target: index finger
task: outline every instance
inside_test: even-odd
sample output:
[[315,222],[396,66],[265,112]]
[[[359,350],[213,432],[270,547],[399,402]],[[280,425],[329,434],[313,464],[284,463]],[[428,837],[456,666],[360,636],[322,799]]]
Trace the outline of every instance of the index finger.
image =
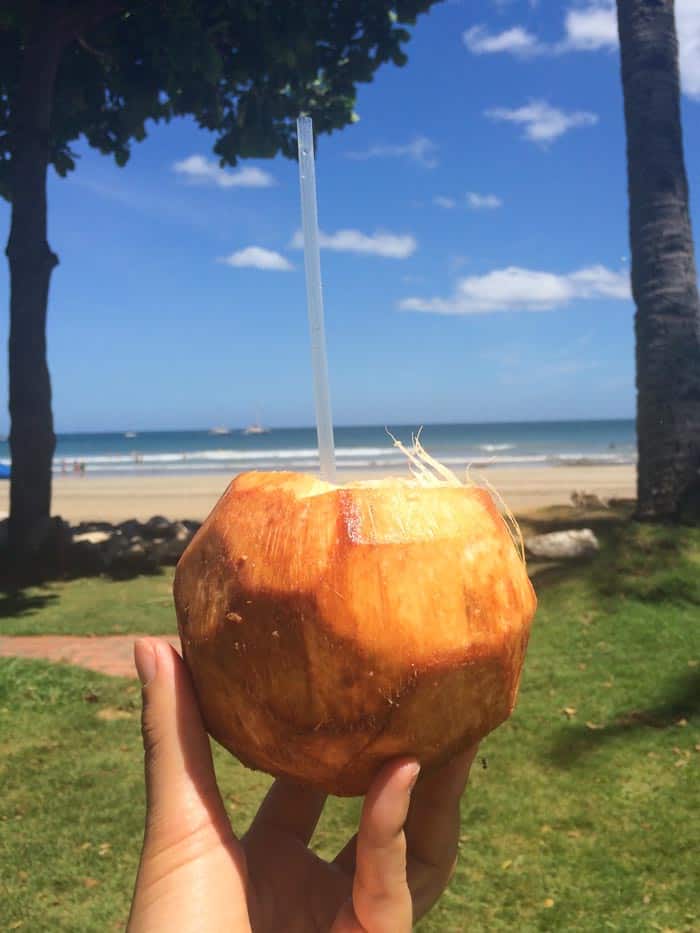
[[293,836],[305,845],[309,844],[324,807],[326,794],[313,788],[300,785],[289,780],[277,779],[270,788],[246,836],[251,837],[268,828]]

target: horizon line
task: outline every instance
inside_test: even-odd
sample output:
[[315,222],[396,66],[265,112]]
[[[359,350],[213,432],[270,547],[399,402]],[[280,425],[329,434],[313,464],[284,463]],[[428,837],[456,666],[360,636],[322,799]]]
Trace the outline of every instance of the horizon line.
[[[369,423],[334,423],[334,429],[381,428],[407,428],[413,430],[429,427],[486,426],[587,423],[605,423],[637,420],[635,415],[609,417],[528,419],[484,421],[426,421],[421,424],[416,423],[384,421]],[[131,431],[140,434],[177,433],[209,433],[214,427],[210,425],[206,427],[172,428],[139,428],[131,427],[107,430],[55,430],[56,437],[67,435],[123,435]],[[315,424],[289,426],[275,425],[265,425],[268,432],[285,431],[316,430]],[[246,425],[235,426],[223,425],[229,433],[242,433]],[[0,442],[9,444],[9,434],[2,434]]]

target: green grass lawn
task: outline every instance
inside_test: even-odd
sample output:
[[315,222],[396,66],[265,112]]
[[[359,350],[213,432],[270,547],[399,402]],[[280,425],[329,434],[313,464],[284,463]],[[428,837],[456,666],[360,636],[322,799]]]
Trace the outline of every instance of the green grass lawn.
[[174,634],[177,629],[173,610],[172,591],[173,568],[164,568],[162,572],[152,575],[141,575],[128,580],[113,580],[107,577],[92,577],[27,588],[18,592],[10,590],[0,591],[0,635],[92,635],[123,634],[133,632],[148,634]]
[[[700,531],[607,521],[598,527],[606,545],[593,563],[542,571],[538,585],[540,600],[518,706],[511,720],[485,741],[465,800],[460,863],[451,887],[419,928],[424,933],[459,931],[698,931],[697,840],[700,835]],[[137,684],[60,665],[0,659],[0,876],[3,929],[93,931],[124,928],[139,849],[144,814]],[[100,632],[173,630],[168,598],[169,574],[122,583],[78,581],[32,594],[55,598],[3,620],[2,631]],[[217,770],[234,826],[243,831],[267,786],[268,778],[245,770],[217,748]],[[331,856],[357,824],[358,801],[332,801],[314,839],[318,851]]]

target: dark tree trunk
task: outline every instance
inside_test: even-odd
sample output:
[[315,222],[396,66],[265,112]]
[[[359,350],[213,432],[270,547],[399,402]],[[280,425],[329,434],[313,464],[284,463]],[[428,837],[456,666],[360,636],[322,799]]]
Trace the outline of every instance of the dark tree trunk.
[[63,45],[56,31],[44,26],[28,40],[24,53],[12,130],[12,208],[10,233],[6,251],[10,270],[9,406],[11,422],[10,445],[12,458],[9,533],[10,554],[20,564],[30,562],[45,541],[50,527],[51,491],[51,471],[55,442],[51,404],[51,389],[46,354],[46,317],[50,276],[58,261],[47,243],[46,183],[48,163],[51,109],[56,73]]
[[673,0],[617,0],[626,124],[632,278],[632,288],[636,307],[637,417],[638,447],[638,517],[646,519],[700,518],[700,306],[688,204],[688,186],[684,163],[680,109],[678,53]]

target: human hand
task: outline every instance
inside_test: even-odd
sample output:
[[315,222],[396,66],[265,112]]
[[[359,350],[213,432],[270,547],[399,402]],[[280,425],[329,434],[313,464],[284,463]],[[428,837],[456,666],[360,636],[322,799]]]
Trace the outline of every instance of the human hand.
[[257,933],[326,933],[405,933],[437,900],[451,877],[456,858],[459,832],[459,803],[477,747],[471,749],[440,770],[421,777],[411,793],[418,774],[418,763],[407,758],[390,762],[379,772],[364,801],[358,832],[332,862],[325,862],[307,848],[326,800],[323,793],[282,780],[274,781],[247,833],[240,839],[234,834],[217,787],[209,744],[186,666],[171,646],[155,639],[142,639],[135,644],[135,661],[143,687],[143,729],[146,769],[147,808],[145,834],[127,933],[215,933],[253,931]]

